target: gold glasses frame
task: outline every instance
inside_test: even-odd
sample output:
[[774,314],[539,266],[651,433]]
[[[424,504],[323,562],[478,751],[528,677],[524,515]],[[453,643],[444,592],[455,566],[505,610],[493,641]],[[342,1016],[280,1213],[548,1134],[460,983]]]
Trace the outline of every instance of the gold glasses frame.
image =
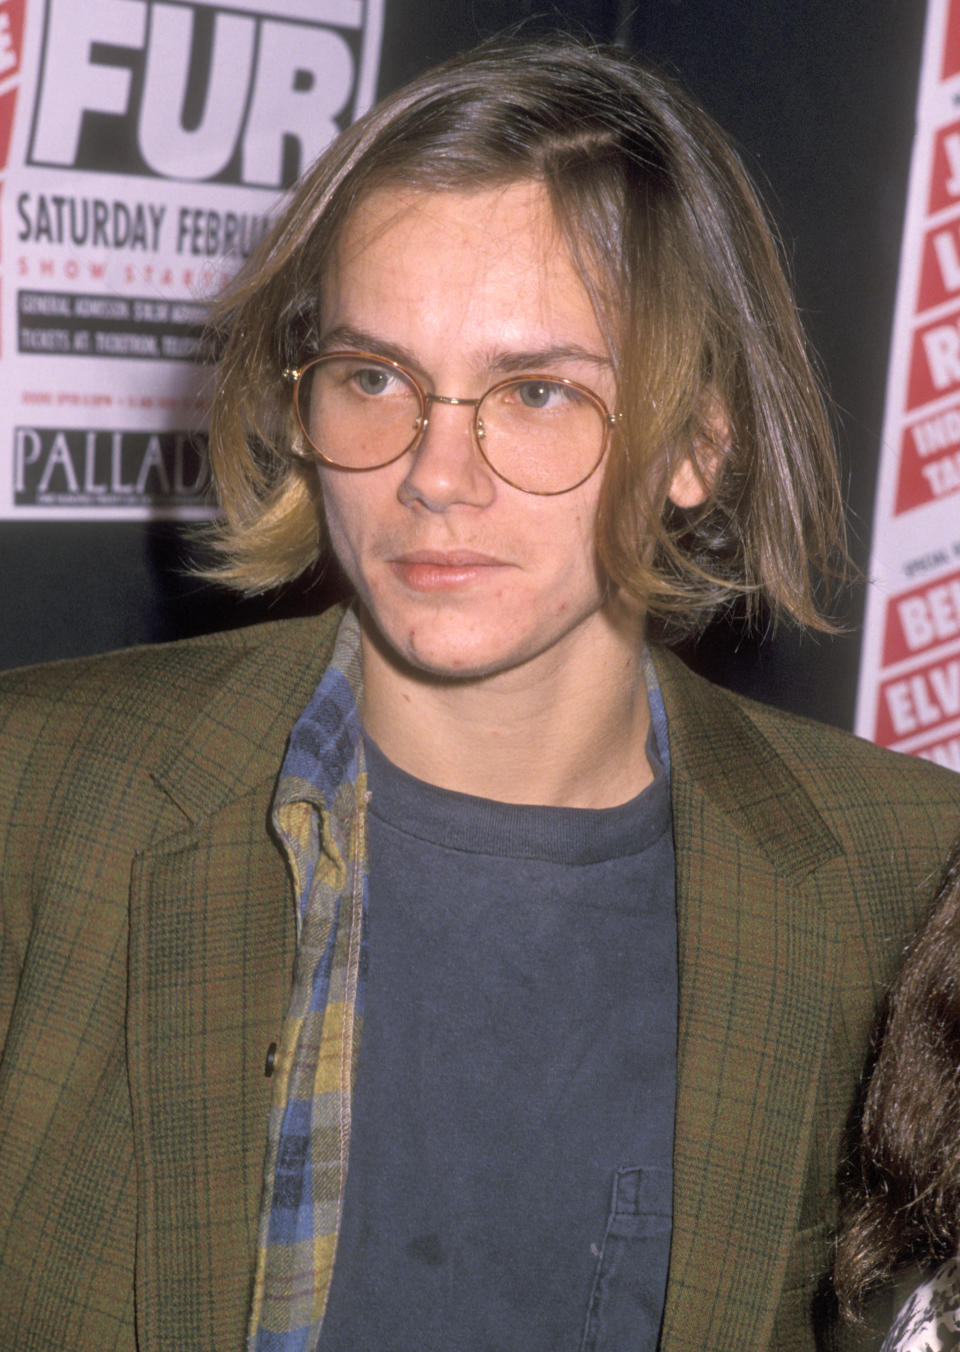
[[[608,447],[610,431],[620,420],[621,414],[611,414],[604,400],[588,386],[569,378],[537,372],[510,376],[494,383],[478,399],[441,395],[425,390],[419,380],[402,364],[376,353],[350,350],[336,350],[317,355],[299,367],[285,368],[282,372],[283,379],[292,384],[293,403],[298,425],[307,443],[324,464],[347,473],[366,473],[394,463],[417,446],[429,425],[429,408],[431,404],[471,407],[474,411],[472,423],[474,442],[485,464],[496,477],[519,491],[537,496],[558,496],[577,489],[594,474],[603,460]],[[488,457],[484,445],[485,431],[480,414],[481,404],[499,390],[521,383],[538,381],[569,388],[584,396],[596,409],[601,419],[603,432],[598,453],[590,469],[574,483],[559,489],[529,489],[515,482],[495,466]],[[375,464],[361,466],[340,464],[332,460],[315,445],[305,424],[300,405],[300,393],[304,376],[320,362],[346,358],[367,360],[396,371],[413,389],[419,402],[419,414],[415,422],[414,436],[402,450]]]

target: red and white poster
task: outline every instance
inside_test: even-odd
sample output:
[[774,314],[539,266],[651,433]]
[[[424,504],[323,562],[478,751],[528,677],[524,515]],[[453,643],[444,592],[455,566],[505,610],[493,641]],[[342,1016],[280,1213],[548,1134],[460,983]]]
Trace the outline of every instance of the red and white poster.
[[202,516],[209,511],[204,425],[208,373],[195,360],[206,301],[238,267],[260,239],[284,191],[341,128],[374,102],[379,67],[383,0],[0,0],[0,517],[11,519],[116,519]]
[[926,758],[960,771],[960,0],[929,0],[906,217],[903,237],[888,381],[857,713],[857,733],[883,745]]

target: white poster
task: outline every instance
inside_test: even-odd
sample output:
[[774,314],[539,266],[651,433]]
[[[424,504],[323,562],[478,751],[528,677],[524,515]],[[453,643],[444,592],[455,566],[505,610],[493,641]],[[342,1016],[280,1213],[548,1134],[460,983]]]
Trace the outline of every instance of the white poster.
[[11,519],[119,519],[202,516],[210,512],[204,430],[209,372],[195,362],[205,303],[256,246],[287,188],[336,134],[375,100],[384,0],[0,0],[0,517]]
[[914,145],[901,256],[887,392],[857,714],[857,733],[881,744],[930,759],[960,772],[960,0],[929,0]]

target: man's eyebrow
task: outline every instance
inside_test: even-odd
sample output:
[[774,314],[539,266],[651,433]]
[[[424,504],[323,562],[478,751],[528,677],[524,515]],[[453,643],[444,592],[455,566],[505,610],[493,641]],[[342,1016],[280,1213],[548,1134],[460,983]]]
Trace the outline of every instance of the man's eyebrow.
[[[483,369],[493,374],[538,373],[568,362],[587,363],[599,369],[610,369],[612,364],[610,356],[591,351],[577,344],[560,343],[541,349],[496,351],[491,353],[480,362]],[[319,354],[342,349],[365,352],[394,361],[417,374],[426,375],[416,356],[403,346],[344,324],[326,333],[321,341]]]
[[609,356],[590,351],[576,344],[559,344],[546,348],[527,351],[506,351],[492,355],[486,369],[510,374],[516,372],[536,372],[567,362],[577,362],[590,364],[599,368],[609,369],[612,365]]
[[419,364],[411,352],[399,345],[384,340],[364,331],[348,326],[340,326],[324,334],[319,346],[318,355],[341,350],[365,352],[394,361],[414,371],[419,371]]

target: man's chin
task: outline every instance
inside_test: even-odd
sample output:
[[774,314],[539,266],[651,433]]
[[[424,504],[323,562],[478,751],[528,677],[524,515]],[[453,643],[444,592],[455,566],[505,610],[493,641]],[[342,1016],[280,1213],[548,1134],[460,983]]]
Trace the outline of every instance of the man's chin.
[[483,680],[525,664],[528,659],[513,652],[503,644],[502,634],[468,637],[458,632],[445,637],[430,621],[394,632],[387,626],[380,624],[367,608],[360,606],[363,635],[383,663],[405,677],[431,683],[466,683]]

